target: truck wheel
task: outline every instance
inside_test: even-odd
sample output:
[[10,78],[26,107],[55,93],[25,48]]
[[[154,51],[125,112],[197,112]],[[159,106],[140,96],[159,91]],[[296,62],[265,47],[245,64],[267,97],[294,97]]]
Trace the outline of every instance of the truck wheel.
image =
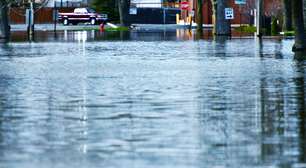
[[69,23],[68,19],[64,19],[63,22],[63,24],[66,25],[64,26],[69,25]]
[[96,19],[95,18],[91,18],[90,20],[90,24],[93,25],[97,24],[96,23]]

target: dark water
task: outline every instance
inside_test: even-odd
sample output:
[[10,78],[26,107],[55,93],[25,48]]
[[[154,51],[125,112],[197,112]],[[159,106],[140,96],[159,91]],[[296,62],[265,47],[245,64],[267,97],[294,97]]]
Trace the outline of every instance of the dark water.
[[69,168],[80,167],[93,168],[104,167],[115,168],[119,167],[146,168],[241,168],[306,168],[305,62],[294,60],[291,51],[293,40],[268,39],[259,41],[254,38],[223,40],[208,38],[204,40],[194,40],[193,35],[179,31],[145,33],[139,32],[100,34],[96,32],[62,32],[56,38],[50,33],[41,33],[34,43],[24,42],[22,34],[13,34],[13,42],[0,45],[0,168]]

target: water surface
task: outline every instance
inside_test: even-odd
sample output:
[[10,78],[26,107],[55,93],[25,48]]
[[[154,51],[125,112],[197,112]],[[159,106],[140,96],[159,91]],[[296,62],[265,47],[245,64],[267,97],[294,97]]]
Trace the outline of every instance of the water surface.
[[294,60],[291,51],[293,40],[266,39],[261,41],[252,38],[235,38],[230,40],[206,38],[205,40],[195,40],[194,36],[178,31],[145,33],[136,31],[123,33],[103,34],[96,32],[76,32],[61,32],[55,39],[52,33],[41,33],[34,42],[26,42],[21,34],[16,33],[11,43],[0,45],[0,168],[35,168],[41,167],[50,168],[95,167],[176,168],[215,168],[230,167],[265,168],[269,167],[289,168],[306,167],[306,126],[305,103],[305,62]]

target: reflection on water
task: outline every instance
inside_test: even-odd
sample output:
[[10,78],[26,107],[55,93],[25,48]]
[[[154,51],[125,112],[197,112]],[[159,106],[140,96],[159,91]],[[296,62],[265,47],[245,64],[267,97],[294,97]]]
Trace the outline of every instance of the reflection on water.
[[305,61],[293,61],[293,55],[290,51],[293,41],[289,40],[224,39],[193,41],[194,36],[188,37],[181,31],[141,33],[133,32],[102,34],[90,32],[63,32],[55,38],[51,35],[40,36],[35,43],[15,42],[0,45],[0,167],[20,168],[29,167],[124,167],[180,167],[184,168],[221,167],[246,167],[257,168],[276,167],[285,168],[306,167],[305,68]]
[[[122,40],[126,41],[129,40],[144,41],[148,41],[173,40],[177,40],[175,34],[176,36],[176,31],[148,31],[150,32],[144,31],[131,32],[129,31],[124,31],[118,32],[120,31],[108,32],[101,32],[93,30],[89,31],[59,31],[55,34],[52,32],[37,31],[35,34],[34,41],[44,42],[57,41],[55,42],[63,41],[61,42],[82,41],[115,41]],[[12,41],[21,42],[27,41],[28,38],[26,33],[24,32],[14,32],[12,35]],[[184,34],[182,38],[186,36],[188,34]]]
[[[68,42],[75,41],[116,41],[121,40],[128,41],[126,40],[139,41],[174,41],[178,40],[180,41],[204,39],[208,40],[213,39],[212,34],[212,30],[207,30],[203,31],[203,34],[199,34],[194,30],[183,29],[179,29],[173,30],[165,29],[163,30],[141,30],[125,31],[101,32],[93,30],[87,31],[58,31],[55,35],[53,31],[36,31],[34,41],[44,42],[57,41],[57,42],[62,41],[70,41]],[[19,42],[28,41],[28,37],[26,32],[13,32],[11,41]],[[232,36],[238,38],[242,38],[240,34],[234,31],[233,32]],[[247,35],[252,35],[250,34],[244,34],[243,38],[248,37]]]

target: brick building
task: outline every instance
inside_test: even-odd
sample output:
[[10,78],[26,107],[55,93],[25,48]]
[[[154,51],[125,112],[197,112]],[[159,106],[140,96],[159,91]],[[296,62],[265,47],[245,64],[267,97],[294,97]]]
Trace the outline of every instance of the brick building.
[[[254,14],[256,6],[255,5],[256,0],[247,0],[247,4],[246,5],[242,5],[240,6],[235,4],[235,0],[228,0],[229,4],[229,7],[234,9],[234,19],[230,21],[233,24],[253,24],[254,22]],[[266,16],[280,16],[282,13],[282,5],[281,0],[264,0],[264,7],[265,11],[264,12]],[[206,24],[212,24],[213,22],[213,13],[211,0],[204,0],[203,3],[203,23]],[[188,1],[189,3],[189,9],[186,11],[182,11],[181,18],[185,19],[190,15],[191,11],[196,9],[197,7],[197,0],[182,0],[184,1]],[[305,9],[306,11],[306,7],[305,5]],[[195,14],[195,18],[197,17]]]

